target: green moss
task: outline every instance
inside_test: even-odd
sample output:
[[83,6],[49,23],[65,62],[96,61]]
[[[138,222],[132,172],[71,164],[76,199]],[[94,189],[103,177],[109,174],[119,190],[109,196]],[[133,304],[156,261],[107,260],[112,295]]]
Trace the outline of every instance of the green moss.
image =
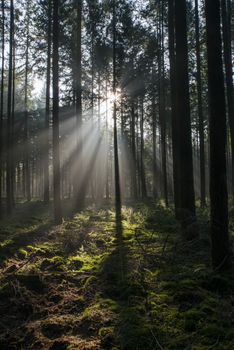
[[114,327],[101,327],[98,332],[98,335],[102,338],[107,337],[105,336],[113,335],[114,331]]
[[80,258],[75,256],[76,257],[73,257],[69,258],[67,264],[68,268],[72,270],[73,271],[78,271],[82,268],[83,264],[83,262]]
[[65,262],[63,258],[60,256],[54,256],[53,258],[49,259],[44,259],[41,264],[40,268],[43,270],[50,270],[60,271],[64,270],[65,266]]
[[86,279],[84,284],[83,286],[84,290],[88,290],[91,286],[92,289],[94,283],[97,283],[98,279],[96,276],[90,275],[92,276],[90,276]]
[[20,248],[17,255],[20,259],[26,259],[28,256],[28,252],[24,249]]

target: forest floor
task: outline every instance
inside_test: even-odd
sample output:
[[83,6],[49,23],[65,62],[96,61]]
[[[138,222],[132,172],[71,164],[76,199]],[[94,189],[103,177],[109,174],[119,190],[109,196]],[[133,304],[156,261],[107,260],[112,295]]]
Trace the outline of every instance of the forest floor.
[[200,212],[198,221],[191,231],[199,231],[199,237],[188,241],[182,240],[179,227],[174,218],[172,211],[158,204],[127,206],[123,208],[123,216],[117,236],[114,211],[105,207],[98,209],[91,206],[82,212],[68,218],[60,226],[53,226],[49,214],[49,209],[38,202],[18,205],[13,218],[3,220],[0,225],[0,350],[41,349],[61,350],[65,349],[94,350],[102,349],[111,350],[191,349],[196,350],[230,350],[234,348],[234,271],[223,275],[212,272],[209,257],[210,243],[208,235],[208,217],[206,212]]

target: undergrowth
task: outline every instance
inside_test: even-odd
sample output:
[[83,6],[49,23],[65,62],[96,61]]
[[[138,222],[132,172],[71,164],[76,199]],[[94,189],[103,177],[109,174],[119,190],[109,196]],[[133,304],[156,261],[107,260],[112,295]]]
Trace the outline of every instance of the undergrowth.
[[48,214],[48,208],[39,203],[20,204],[13,219],[1,221],[0,230],[0,349],[41,349],[118,350],[184,349],[203,350],[229,350],[234,348],[234,301],[233,297],[234,279],[234,272],[221,275],[212,272],[210,265],[210,242],[208,232],[208,217],[206,211],[199,211],[197,223],[191,229],[189,233],[196,231],[188,240],[181,236],[180,228],[174,218],[173,211],[158,204],[149,205],[139,204],[123,208],[119,234],[116,235],[115,212],[109,208],[96,209],[92,206],[66,220],[59,226],[53,226]]

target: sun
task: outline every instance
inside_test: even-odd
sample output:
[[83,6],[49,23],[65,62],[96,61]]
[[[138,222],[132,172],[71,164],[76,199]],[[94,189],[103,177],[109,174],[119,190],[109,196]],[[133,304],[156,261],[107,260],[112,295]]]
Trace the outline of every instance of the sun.
[[106,122],[107,120],[108,125],[112,125],[113,119],[113,109],[114,101],[116,101],[116,102],[120,100],[120,93],[118,92],[117,91],[115,95],[113,92],[114,91],[109,90],[106,95],[101,104],[101,113],[103,117],[103,121]]

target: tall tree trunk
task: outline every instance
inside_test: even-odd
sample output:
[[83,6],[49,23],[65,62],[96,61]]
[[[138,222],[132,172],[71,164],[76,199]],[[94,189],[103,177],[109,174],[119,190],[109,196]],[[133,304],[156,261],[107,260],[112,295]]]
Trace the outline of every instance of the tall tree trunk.
[[12,176],[12,142],[13,138],[12,131],[12,82],[13,60],[13,51],[14,29],[14,4],[13,0],[10,0],[10,35],[9,58],[9,62],[8,85],[7,108],[7,146],[6,169],[6,180],[7,202],[7,213],[10,214],[12,213],[13,205],[12,199],[13,195],[12,180],[11,182]]
[[176,118],[178,123],[176,135],[178,148],[179,172],[179,197],[181,213],[181,218],[186,225],[189,222],[188,217],[195,217],[195,202],[193,172],[192,145],[191,138],[190,106],[189,97],[188,59],[187,36],[186,9],[186,0],[175,0],[175,39],[176,45],[175,68],[175,75],[176,79],[175,83],[176,91]]
[[28,115],[28,81],[29,59],[29,15],[29,0],[27,0],[27,7],[26,14],[27,18],[26,27],[26,44],[25,65],[25,87],[24,106],[25,110],[24,114],[24,154],[25,170],[26,192],[27,201],[31,201],[30,177],[29,155],[29,136]]
[[157,197],[157,165],[156,142],[156,111],[155,92],[155,86],[154,88],[155,80],[155,71],[153,67],[152,72],[152,86],[153,90],[152,97],[152,146],[153,150],[152,154],[153,156],[152,162],[153,182],[153,198],[156,199]]
[[133,199],[136,199],[137,197],[137,179],[136,170],[137,172],[136,163],[136,145],[135,140],[136,142],[135,131],[135,114],[134,101],[132,97],[131,104],[131,164],[131,195]]
[[205,158],[204,135],[204,122],[202,102],[202,91],[201,68],[200,45],[199,17],[198,8],[198,0],[195,0],[195,21],[196,43],[196,53],[197,75],[197,90],[198,108],[199,130],[200,153],[200,190],[201,202],[201,206],[204,207],[206,203],[206,199],[205,176]]
[[74,177],[74,192],[77,207],[82,208],[84,204],[85,195],[84,190],[84,186],[82,186],[82,180],[83,176],[82,169],[82,124],[82,87],[81,76],[82,72],[81,67],[81,60],[82,56],[81,47],[81,36],[82,26],[81,28],[82,20],[82,0],[75,0],[76,20],[76,31],[75,36],[76,40],[75,47],[75,101],[76,125],[77,133],[76,145],[77,159],[76,157],[77,166],[75,169],[77,173]]
[[117,125],[116,104],[116,5],[115,0],[113,2],[113,94],[114,98],[113,107],[113,120],[114,124],[113,128],[114,138],[114,164],[115,186],[115,199],[116,213],[116,217],[117,221],[121,219],[121,199],[120,184],[119,163],[118,144]]
[[146,182],[145,173],[145,158],[144,135],[144,98],[142,95],[141,104],[141,108],[140,127],[140,162],[141,180],[141,189],[142,197],[144,200],[147,196]]
[[221,0],[222,25],[223,39],[224,59],[225,69],[226,83],[227,99],[228,115],[230,131],[231,147],[232,172],[232,199],[234,205],[234,103],[233,74],[232,56],[231,39],[231,30],[230,25],[231,27],[230,18],[231,14],[229,13],[230,9],[227,6],[226,0]]
[[222,49],[221,38],[220,15],[220,0],[205,0],[206,16],[207,38],[208,68],[209,107],[210,147],[210,193],[211,215],[211,221],[210,225],[212,248],[212,262],[215,270],[220,270],[229,268],[231,263],[230,254],[230,248],[228,226],[228,208],[227,187],[226,164],[226,112],[225,101],[224,80],[222,62]]
[[[11,161],[11,169],[12,167],[11,174],[11,183],[12,191],[11,193],[12,199],[11,199],[13,207],[15,206],[15,184],[16,186],[15,179],[16,181],[15,172],[16,149],[15,128],[15,86],[16,80],[15,82],[16,64],[16,50],[15,39],[13,36],[13,43],[12,72],[12,101],[11,112],[12,118],[11,127],[12,143],[11,148],[12,146]],[[13,34],[15,31],[15,26],[13,21]]]
[[175,61],[175,0],[168,0],[168,25],[169,47],[170,74],[171,105],[171,112],[172,134],[172,140],[173,172],[173,179],[174,195],[174,199],[175,213],[178,220],[179,216],[180,200],[179,189],[179,183],[180,179],[179,168],[179,147],[178,143],[179,139],[179,127],[177,115],[176,110],[176,83],[175,68],[176,70]]
[[163,3],[161,2],[162,6],[161,7],[161,14],[162,12],[159,34],[160,32],[160,47],[158,60],[159,68],[159,114],[161,134],[161,157],[162,169],[163,191],[163,195],[165,202],[166,206],[168,206],[167,171],[167,162],[166,151],[167,153],[166,144],[166,119],[165,121],[166,116],[165,103],[164,75],[165,71],[164,66],[164,15]]
[[52,6],[51,1],[53,0],[49,0],[48,5],[48,19],[47,42],[47,62],[46,85],[46,94],[45,117],[45,144],[43,157],[44,157],[44,165],[43,169],[44,177],[43,176],[44,184],[44,203],[47,204],[49,203],[49,196],[50,198],[49,191],[49,135],[50,113],[50,96],[51,74],[51,25],[52,27],[51,18]]
[[54,189],[54,217],[56,225],[62,222],[61,195],[60,172],[60,158],[59,135],[59,54],[58,50],[59,46],[59,20],[58,16],[59,4],[59,0],[53,0],[53,171],[54,181],[53,185]]
[[3,175],[2,177],[3,171],[3,111],[4,85],[4,75],[5,69],[4,71],[5,59],[5,2],[6,1],[2,0],[1,4],[2,10],[2,48],[1,73],[1,82],[0,111],[0,217],[1,219],[3,213],[2,198],[2,189]]

